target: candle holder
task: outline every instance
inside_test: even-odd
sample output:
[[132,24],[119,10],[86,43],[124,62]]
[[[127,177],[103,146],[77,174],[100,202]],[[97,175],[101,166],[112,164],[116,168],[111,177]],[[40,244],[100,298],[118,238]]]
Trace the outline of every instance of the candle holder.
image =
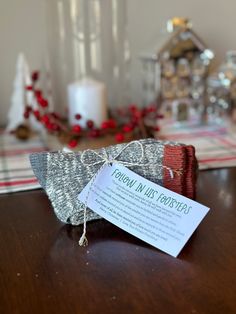
[[52,83],[52,89],[54,102],[58,111],[64,114],[67,102],[67,86],[73,82],[89,77],[104,83],[107,89],[108,95],[108,104],[113,107],[130,104],[129,93],[129,74],[131,55],[127,31],[127,0],[82,0],[78,1],[72,0],[51,0],[46,2],[48,14],[48,34],[49,60]]

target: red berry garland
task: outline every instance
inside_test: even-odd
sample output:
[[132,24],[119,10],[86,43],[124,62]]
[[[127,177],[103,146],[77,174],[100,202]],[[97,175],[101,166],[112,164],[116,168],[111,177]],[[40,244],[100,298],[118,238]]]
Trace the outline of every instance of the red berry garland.
[[92,120],[88,120],[87,123],[86,123],[88,128],[91,129],[94,127],[94,122]]
[[69,141],[68,145],[70,148],[74,148],[78,145],[78,141],[74,139],[73,139]]
[[39,71],[36,71],[32,72],[32,73],[31,77],[33,82],[36,82],[39,78]]
[[134,129],[129,125],[124,125],[123,127],[123,131],[126,133],[128,133],[132,131]]
[[29,118],[29,113],[30,112],[26,111],[24,113],[24,118],[27,119]]
[[82,114],[76,114],[75,117],[76,120],[80,120],[82,116],[80,115]]
[[109,128],[109,122],[108,121],[104,121],[103,123],[102,121],[101,128],[101,129],[105,130]]
[[75,125],[72,127],[72,131],[77,134],[81,133],[82,128],[81,127],[80,125]]
[[44,114],[41,118],[41,122],[45,124],[47,124],[50,120],[48,115],[46,114]]
[[[37,109],[29,104],[26,105],[24,114],[24,118],[27,119],[32,115],[41,123],[43,124],[50,134],[54,134],[64,139],[70,148],[75,148],[79,143],[80,138],[95,138],[110,134],[114,136],[117,143],[124,142],[129,134],[141,137],[152,136],[154,131],[159,131],[159,128],[156,124],[156,120],[162,118],[162,116],[157,110],[156,104],[151,104],[145,108],[138,108],[137,104],[132,104],[126,108],[118,108],[115,113],[117,119],[111,118],[102,122],[100,128],[95,127],[94,121],[88,119],[86,123],[86,128],[82,128],[80,124],[77,123],[71,127],[68,127],[61,116],[56,112],[50,112],[48,100],[44,96],[42,90],[37,87],[37,83],[40,75],[39,71],[34,71],[31,76],[32,80],[32,85],[25,86],[26,92],[33,92],[34,97],[38,105]],[[75,119],[79,121],[82,117],[80,113],[75,113]],[[149,124],[151,120],[153,123]]]
[[115,138],[118,143],[123,142],[125,138],[123,134],[121,133],[117,133],[115,136]]

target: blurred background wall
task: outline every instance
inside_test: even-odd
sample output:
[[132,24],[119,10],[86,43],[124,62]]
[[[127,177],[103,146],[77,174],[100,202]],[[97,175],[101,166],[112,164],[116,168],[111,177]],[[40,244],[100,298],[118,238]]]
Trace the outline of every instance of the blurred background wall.
[[[213,65],[216,66],[222,61],[227,50],[236,49],[236,41],[235,37],[236,21],[235,15],[236,9],[236,2],[232,0],[227,0],[223,2],[212,0],[181,0],[177,1],[165,0],[127,0],[128,34],[130,42],[131,54],[131,64],[130,73],[131,77],[130,90],[130,95],[131,101],[139,103],[141,98],[140,83],[141,67],[137,56],[144,51],[152,51],[165,30],[166,21],[173,16],[181,16],[191,18],[195,30],[198,34],[215,53],[216,57]],[[31,69],[42,69],[47,49],[47,33],[50,23],[47,18],[47,0],[0,0],[0,124],[5,124],[10,100],[15,72],[16,59],[19,52],[24,52],[29,62]]]
[[31,69],[36,69],[42,66],[46,50],[46,34],[45,11],[45,4],[44,0],[0,0],[0,124],[6,124],[6,117],[10,103],[10,101],[16,69],[16,63],[17,57],[20,52],[24,52],[31,66]]

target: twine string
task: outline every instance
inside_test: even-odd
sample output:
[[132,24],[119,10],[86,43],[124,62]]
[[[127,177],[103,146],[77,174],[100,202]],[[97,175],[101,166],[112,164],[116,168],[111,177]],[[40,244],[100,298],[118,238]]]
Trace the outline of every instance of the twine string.
[[[83,221],[83,232],[80,238],[79,243],[80,246],[88,246],[88,240],[86,236],[87,211],[87,207],[89,196],[91,191],[91,187],[92,187],[99,173],[104,169],[106,165],[111,165],[114,163],[129,167],[134,166],[138,166],[143,167],[150,166],[150,163],[142,164],[141,162],[144,157],[144,148],[141,142],[136,140],[127,144],[113,157],[112,155],[108,154],[105,148],[102,149],[103,155],[99,154],[97,151],[90,149],[83,151],[81,155],[81,162],[84,166],[88,167],[97,165],[102,164],[102,165],[94,175],[91,180],[90,187],[83,205],[84,210]],[[138,145],[141,153],[139,157],[136,162],[132,162],[124,161],[117,159],[121,154],[123,152],[133,144]],[[169,167],[164,165],[155,164],[155,166],[164,168],[164,169],[168,170],[169,174],[172,180],[174,177],[174,173],[180,176],[180,171],[176,170],[173,170]],[[96,156],[97,160],[93,162],[86,162],[86,156],[88,153],[90,158],[92,154]]]

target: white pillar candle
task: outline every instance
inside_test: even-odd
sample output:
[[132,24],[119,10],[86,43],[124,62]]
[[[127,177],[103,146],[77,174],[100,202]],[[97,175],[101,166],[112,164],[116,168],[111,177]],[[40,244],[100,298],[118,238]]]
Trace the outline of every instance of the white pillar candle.
[[[69,121],[70,125],[80,124],[82,127],[86,127],[86,120],[92,120],[96,127],[100,127],[102,122],[107,119],[107,97],[106,86],[101,82],[89,79],[85,79],[73,83],[68,86],[68,92],[69,114]],[[76,120],[75,115],[79,114],[83,117],[79,120]]]

